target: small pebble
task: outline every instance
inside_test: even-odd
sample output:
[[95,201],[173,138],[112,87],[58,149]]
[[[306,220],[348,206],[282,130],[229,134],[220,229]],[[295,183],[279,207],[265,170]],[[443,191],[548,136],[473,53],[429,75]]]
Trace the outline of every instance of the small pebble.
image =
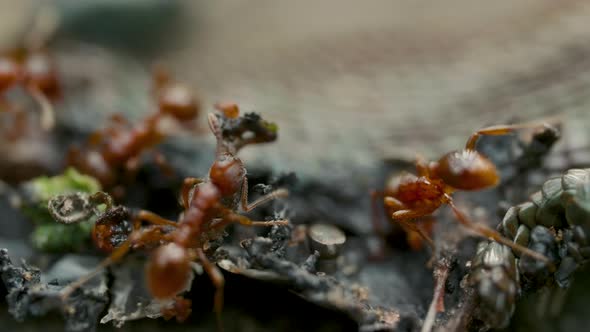
[[317,250],[320,254],[320,258],[334,258],[338,255],[342,246],[346,242],[346,237],[343,231],[333,225],[325,224],[314,224],[308,228],[308,234],[311,240],[312,250]]

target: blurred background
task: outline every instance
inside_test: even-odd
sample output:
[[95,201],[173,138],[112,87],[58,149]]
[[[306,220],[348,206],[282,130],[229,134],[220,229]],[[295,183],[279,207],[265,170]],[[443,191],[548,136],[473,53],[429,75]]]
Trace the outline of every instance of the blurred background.
[[[338,0],[260,1],[104,0],[86,1],[64,0],[0,0],[0,49],[9,48],[35,29],[47,32],[47,43],[56,56],[65,81],[79,88],[76,96],[66,99],[57,111],[60,122],[89,130],[113,112],[122,112],[133,118],[149,110],[147,96],[151,66],[155,63],[164,63],[177,79],[190,84],[208,110],[219,100],[235,100],[245,111],[254,110],[279,124],[280,141],[262,149],[245,149],[243,157],[247,162],[295,172],[302,178],[353,179],[368,187],[375,183],[374,172],[382,160],[412,160],[418,152],[430,158],[460,147],[471,132],[486,125],[533,120],[556,116],[564,121],[564,134],[556,150],[570,151],[575,164],[588,165],[588,153],[584,151],[590,138],[590,3],[583,1],[522,0],[477,2],[465,0],[429,1],[376,0],[368,2]],[[0,152],[17,150],[0,143]],[[32,154],[46,153],[42,149]]]
[[[430,157],[460,145],[470,132],[485,125],[560,114],[574,128],[567,132],[581,131],[589,120],[587,87],[590,83],[587,39],[590,32],[587,21],[590,8],[584,1],[500,1],[484,4],[455,0],[439,3],[428,1],[372,1],[369,5],[352,1],[299,1],[280,4],[272,1],[226,1],[220,2],[157,0],[37,1],[29,0],[15,1],[1,0],[2,43],[7,45],[30,27],[30,19],[38,6],[51,7],[60,20],[52,39],[58,49],[74,42],[86,44],[90,50],[65,53],[62,69],[74,73],[80,65],[88,72],[99,66],[103,76],[120,74],[127,78],[136,67],[92,60],[92,50],[111,53],[112,61],[139,62],[142,69],[158,60],[164,63],[182,80],[189,82],[208,105],[219,100],[235,100],[246,110],[254,109],[276,120],[282,128],[280,143],[261,151],[269,161],[279,159],[297,167],[299,172],[325,167],[345,171],[351,164],[369,167],[376,155],[392,158],[413,158],[417,150]],[[571,142],[586,142],[588,136]],[[112,73],[117,68],[128,73]]]

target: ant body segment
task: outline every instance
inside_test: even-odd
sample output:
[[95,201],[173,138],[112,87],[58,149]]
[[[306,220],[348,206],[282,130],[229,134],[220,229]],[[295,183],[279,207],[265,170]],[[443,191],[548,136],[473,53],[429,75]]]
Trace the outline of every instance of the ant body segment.
[[173,80],[167,71],[160,66],[156,66],[153,75],[154,93],[161,113],[169,115],[180,121],[190,121],[196,119],[200,112],[200,102],[197,97],[193,94],[188,86],[179,82]]
[[[158,104],[158,111],[148,116],[140,123],[136,125],[131,124],[123,117],[117,114],[111,117],[109,126],[92,134],[84,147],[73,147],[68,151],[67,161],[68,165],[75,167],[81,172],[92,176],[99,180],[103,187],[110,191],[114,189],[123,189],[118,184],[123,176],[132,174],[138,167],[142,153],[153,148],[164,140],[167,133],[163,128],[164,120],[171,118],[188,127],[199,115],[200,107],[198,101],[190,92],[186,86],[173,82],[165,72],[159,70],[154,73],[155,96]],[[171,172],[166,163],[162,154],[155,152],[155,160],[167,173]]]
[[[498,232],[486,226],[472,222],[468,217],[457,208],[451,195],[456,191],[472,191],[490,188],[498,184],[499,176],[495,165],[487,158],[475,150],[476,143],[479,137],[485,135],[494,136],[505,135],[521,128],[529,128],[532,124],[502,125],[487,127],[479,130],[470,136],[464,149],[447,153],[437,161],[428,163],[420,157],[416,162],[417,175],[405,172],[389,179],[383,192],[372,192],[373,209],[375,210],[378,197],[383,197],[383,201],[387,215],[394,221],[398,222],[406,232],[417,232],[424,241],[434,248],[434,243],[427,232],[416,224],[415,220],[419,218],[429,216],[445,203],[450,206],[459,222],[465,227],[484,237],[508,246],[518,252],[528,255],[544,262],[548,262],[548,258],[538,253],[505,238]],[[376,223],[375,213],[372,221]]]
[[[251,211],[260,205],[275,199],[288,197],[288,190],[279,189],[263,196],[252,202],[248,202],[248,185],[245,168],[242,162],[235,154],[242,145],[240,139],[234,136],[236,144],[228,143],[229,134],[223,135],[219,117],[226,121],[233,120],[224,114],[218,115],[211,113],[208,118],[209,126],[217,141],[216,157],[211,167],[207,178],[186,178],[180,191],[180,200],[184,210],[176,222],[166,219],[146,210],[132,211],[122,207],[113,208],[111,199],[105,193],[98,193],[95,202],[106,203],[107,209],[96,223],[93,235],[96,245],[112,253],[93,272],[62,289],[62,295],[65,299],[75,290],[104,268],[118,261],[131,250],[139,247],[153,249],[145,270],[148,288],[154,298],[163,300],[174,299],[174,307],[182,311],[177,314],[178,320],[186,316],[187,300],[181,298],[177,295],[184,291],[192,276],[191,262],[196,260],[200,262],[215,286],[214,310],[219,320],[222,308],[224,281],[222,273],[207,257],[207,253],[212,247],[212,242],[222,238],[226,226],[232,223],[237,223],[247,226],[264,226],[287,225],[289,220],[255,221],[239,213]],[[132,230],[124,241],[115,244],[113,235],[121,235],[114,227],[124,219],[132,220]],[[267,128],[273,132],[276,128],[263,121],[259,121],[257,128]],[[270,141],[261,139],[252,143],[261,143]],[[165,316],[173,315],[173,311],[166,311]],[[236,126],[244,128],[242,121]]]

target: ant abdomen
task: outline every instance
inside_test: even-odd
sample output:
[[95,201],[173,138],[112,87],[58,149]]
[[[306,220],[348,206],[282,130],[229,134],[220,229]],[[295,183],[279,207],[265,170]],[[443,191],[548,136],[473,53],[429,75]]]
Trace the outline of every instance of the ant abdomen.
[[150,292],[155,298],[162,299],[172,298],[173,297],[187,288],[187,283],[190,282],[192,273],[191,271],[190,256],[185,248],[175,243],[169,243],[169,244],[158,247],[153,253],[146,267],[147,285]]
[[163,87],[158,96],[158,102],[161,113],[168,114],[181,121],[186,121],[194,119],[198,116],[200,109],[199,103],[188,88],[186,86],[178,84],[171,84],[173,85]]
[[431,170],[434,175],[442,179],[448,185],[453,188],[461,190],[478,190],[495,186],[499,181],[499,177],[495,165],[487,158],[475,150],[467,150],[456,151],[448,153],[440,158],[438,162],[431,165]]

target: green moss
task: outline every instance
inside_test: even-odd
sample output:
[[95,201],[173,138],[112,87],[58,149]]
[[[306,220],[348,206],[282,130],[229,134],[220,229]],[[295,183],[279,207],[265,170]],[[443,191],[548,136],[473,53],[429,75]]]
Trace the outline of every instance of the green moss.
[[44,176],[33,179],[30,183],[33,191],[33,194],[37,200],[47,202],[51,197],[62,194],[74,192],[80,192],[93,193],[101,190],[100,183],[92,177],[79,173],[75,168],[67,168],[62,175],[50,177]]
[[100,183],[92,177],[80,173],[76,170],[72,168],[68,168],[63,174],[51,177],[44,176],[33,179],[27,185],[30,196],[29,202],[22,207],[22,210],[36,226],[31,236],[31,240],[34,247],[39,250],[52,252],[75,251],[79,250],[90,244],[90,237],[93,224],[95,218],[75,224],[64,225],[53,220],[49,213],[47,208],[48,200],[54,196],[64,194],[76,192],[93,193],[101,190]]
[[57,222],[37,225],[31,235],[31,240],[34,247],[39,250],[47,252],[73,252],[81,250],[88,247],[90,243],[90,236],[94,222],[93,220],[87,221],[72,225],[68,225],[56,223]]

